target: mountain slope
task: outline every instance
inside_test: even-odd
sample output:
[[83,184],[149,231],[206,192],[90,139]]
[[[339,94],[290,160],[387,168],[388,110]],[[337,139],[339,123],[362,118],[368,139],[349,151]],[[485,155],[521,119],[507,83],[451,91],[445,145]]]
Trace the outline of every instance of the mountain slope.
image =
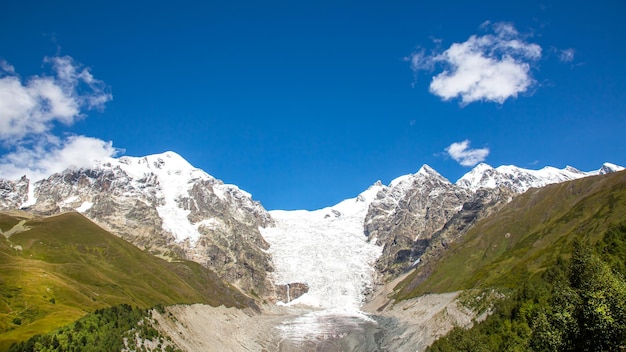
[[626,225],[626,170],[606,175],[589,177],[532,190],[516,197],[499,211],[481,220],[440,256],[425,255],[423,262],[398,288],[400,298],[410,298],[429,292],[449,292],[463,289],[495,287],[504,288],[518,287],[530,277],[541,272],[556,262],[557,258],[569,252],[575,239],[581,238],[590,243],[594,243],[613,228]]
[[50,215],[76,210],[116,235],[158,256],[193,260],[211,269],[228,281],[247,291],[254,290],[260,294],[272,295],[273,287],[266,273],[274,271],[270,257],[266,252],[268,245],[260,234],[258,228],[274,223],[267,211],[246,192],[233,185],[229,185],[194,167],[174,151],[142,157],[124,157],[97,162],[89,169],[69,169],[35,182],[25,179],[0,182],[0,209],[18,209],[22,207],[35,214]]
[[249,299],[208,270],[191,261],[167,262],[154,256],[107,232],[78,213],[66,213],[61,215],[44,218],[33,217],[26,214],[0,214],[0,272],[0,349],[15,341],[23,340],[34,334],[46,332],[75,320],[90,311],[123,303],[145,307],[153,306],[157,304],[196,303],[242,307],[248,306]]
[[366,217],[364,227],[366,236],[383,247],[383,252],[377,263],[377,268],[383,275],[385,280],[389,280],[418,263],[423,253],[442,252],[448,244],[463,236],[476,222],[499,209],[517,196],[533,188],[540,188],[552,184],[623,170],[621,166],[605,163],[599,170],[583,172],[571,167],[560,169],[546,167],[540,170],[530,170],[512,166],[502,166],[494,168],[486,164],[480,164],[453,184],[426,164],[415,174],[398,177],[379,192],[377,199],[373,201]]

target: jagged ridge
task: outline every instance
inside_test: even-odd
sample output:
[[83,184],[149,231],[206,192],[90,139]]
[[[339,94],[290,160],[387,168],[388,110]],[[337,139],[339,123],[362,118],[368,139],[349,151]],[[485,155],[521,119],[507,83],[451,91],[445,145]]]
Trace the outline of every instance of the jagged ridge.
[[[547,167],[540,170],[530,170],[512,166],[502,166],[494,168],[486,164],[480,164],[453,184],[426,164],[417,173],[398,177],[378,193],[377,199],[373,201],[365,218],[364,227],[365,234],[383,248],[382,254],[377,263],[378,270],[388,279],[395,276],[418,263],[422,254],[434,245],[447,244],[462,236],[475,222],[497,210],[517,196],[531,188],[540,188],[550,184],[559,183],[580,178],[623,170],[621,166],[605,163],[598,171],[582,172],[572,167],[567,167],[561,170],[551,167]],[[439,242],[433,244],[433,237]]]

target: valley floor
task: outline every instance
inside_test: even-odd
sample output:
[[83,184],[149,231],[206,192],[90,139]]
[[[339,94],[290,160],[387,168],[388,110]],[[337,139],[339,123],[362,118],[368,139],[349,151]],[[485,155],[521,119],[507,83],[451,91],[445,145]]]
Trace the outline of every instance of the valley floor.
[[[249,310],[201,305],[181,305],[168,307],[163,315],[153,311],[153,316],[158,322],[157,328],[185,351],[278,351],[282,352],[301,351],[422,351],[438,337],[448,332],[455,326],[469,326],[474,318],[472,312],[460,306],[456,299],[460,293],[456,293],[432,294],[405,301],[379,309],[371,304],[363,309],[374,309],[361,318],[352,316],[344,316],[321,310],[315,310],[308,307],[265,305],[260,313]],[[302,329],[312,329],[307,333]]]

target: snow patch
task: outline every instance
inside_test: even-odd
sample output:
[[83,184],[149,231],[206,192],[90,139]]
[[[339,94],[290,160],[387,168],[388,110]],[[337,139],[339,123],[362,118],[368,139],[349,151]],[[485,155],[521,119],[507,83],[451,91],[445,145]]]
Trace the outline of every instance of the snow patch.
[[37,200],[35,196],[35,187],[33,183],[29,180],[27,198],[25,202],[20,205],[20,208],[26,208],[36,204]]
[[226,226],[223,220],[216,218],[208,218],[210,219],[205,219],[195,224],[196,228],[198,229],[201,227],[205,227],[211,230],[221,229],[226,228]]
[[79,197],[76,195],[74,195],[69,197],[63,201],[58,204],[61,206],[67,206],[79,200]]
[[391,181],[389,185],[390,188],[394,188],[398,186],[400,184],[409,182],[412,178],[412,175],[408,174],[410,175],[403,175],[396,178]]
[[88,201],[84,201],[79,207],[75,209],[77,211],[81,213],[83,213],[90,209],[93,205],[93,203]]

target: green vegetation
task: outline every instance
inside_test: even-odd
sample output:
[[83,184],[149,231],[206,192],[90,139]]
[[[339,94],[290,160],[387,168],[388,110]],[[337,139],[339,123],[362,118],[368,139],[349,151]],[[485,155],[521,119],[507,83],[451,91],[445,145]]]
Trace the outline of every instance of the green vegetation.
[[149,310],[123,305],[97,310],[71,324],[45,335],[35,335],[26,341],[14,344],[8,352],[45,352],[62,351],[67,352],[80,351],[84,352],[119,351],[126,347],[130,347],[134,350],[141,351],[150,351],[154,350],[172,352],[181,351],[173,347],[170,338],[161,335],[154,327],[155,321],[151,320]]
[[[586,178],[531,191],[519,196],[497,213],[479,222],[441,257],[426,264],[411,275],[397,287],[399,299],[411,298],[429,292],[447,292],[461,290],[481,296],[488,292],[499,292],[504,298],[493,302],[492,315],[468,330],[457,328],[431,346],[431,351],[622,351],[626,345],[626,285],[624,278],[626,271],[626,171],[603,176]],[[485,309],[484,302],[475,303],[466,297],[463,301],[471,308]]]
[[0,236],[0,351],[7,350],[12,343],[26,340],[33,335],[47,333],[77,320],[89,312],[122,304],[147,308],[158,304],[197,303],[243,307],[253,304],[248,297],[218,278],[216,274],[194,262],[184,261],[170,263],[147,253],[102,229],[78,213],[68,213],[57,216],[44,218],[21,218],[0,213],[0,230],[7,231],[17,224],[23,223],[21,232],[17,232],[8,237]]
[[[456,328],[445,337],[435,342],[428,350],[433,352],[456,351],[622,351],[626,345],[626,283],[622,272],[599,259],[598,254],[591,251],[588,244],[582,245],[576,241],[571,260],[559,260],[557,264],[545,271],[539,279],[528,282],[514,294],[496,303],[493,314],[481,323],[468,330]],[[621,234],[626,237],[626,231]],[[602,245],[607,243],[601,240]]]

